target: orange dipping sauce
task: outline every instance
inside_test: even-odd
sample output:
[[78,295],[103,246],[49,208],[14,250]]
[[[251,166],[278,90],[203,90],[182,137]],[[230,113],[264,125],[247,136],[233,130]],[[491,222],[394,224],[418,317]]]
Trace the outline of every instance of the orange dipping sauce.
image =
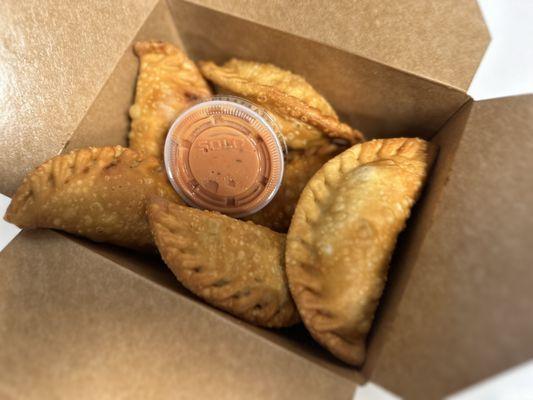
[[183,112],[171,126],[165,144],[165,166],[171,183],[186,203],[199,208],[217,211],[236,217],[240,217],[253,214],[268,204],[276,194],[282,181],[284,166],[284,143],[280,139],[279,130],[276,124],[266,111],[243,99],[231,96],[219,96],[196,104]]

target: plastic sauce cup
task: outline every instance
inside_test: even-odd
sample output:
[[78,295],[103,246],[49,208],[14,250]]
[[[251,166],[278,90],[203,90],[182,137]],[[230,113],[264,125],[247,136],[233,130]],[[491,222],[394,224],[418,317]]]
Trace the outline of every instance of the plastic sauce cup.
[[243,217],[257,212],[269,203],[278,191],[282,180],[284,169],[285,142],[275,121],[264,109],[241,98],[230,96],[217,96],[193,105],[180,114],[169,130],[165,143],[164,158],[167,174],[172,185],[185,202],[191,206],[220,212],[235,217]]

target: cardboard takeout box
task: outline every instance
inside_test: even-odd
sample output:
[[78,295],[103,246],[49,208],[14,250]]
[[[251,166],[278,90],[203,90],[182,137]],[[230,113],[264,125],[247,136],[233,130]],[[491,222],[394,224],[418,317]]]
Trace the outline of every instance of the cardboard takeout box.
[[27,172],[48,158],[71,149],[91,145],[125,144],[129,125],[127,111],[133,97],[137,66],[130,44],[139,39],[159,39],[181,44],[194,59],[211,59],[221,62],[233,56],[273,63],[305,76],[335,107],[343,119],[372,137],[420,136],[439,144],[440,154],[423,195],[414,210],[393,257],[388,284],[370,336],[368,358],[361,371],[342,364],[313,342],[302,326],[275,332],[256,328],[209,307],[182,289],[160,260],[48,230],[24,231],[0,254],[0,397],[5,398],[307,398],[351,398],[356,387],[370,380],[405,398],[436,399],[533,357],[532,278],[533,257],[529,251],[533,222],[532,157],[533,95],[475,102],[465,92],[490,39],[474,0],[448,0],[436,2],[367,0],[322,2],[189,0],[87,1],[73,5],[57,0],[19,2],[6,0],[0,14],[0,104],[0,190],[9,196]]

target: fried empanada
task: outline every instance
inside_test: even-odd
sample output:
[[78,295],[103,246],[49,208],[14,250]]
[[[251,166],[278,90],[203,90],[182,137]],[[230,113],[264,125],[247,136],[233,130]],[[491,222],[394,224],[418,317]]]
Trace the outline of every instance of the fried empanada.
[[265,227],[231,218],[218,213],[181,206],[160,198],[154,198],[148,207],[149,222],[158,248],[163,259],[184,286],[209,303],[249,322],[266,327],[282,327],[292,325],[300,320],[288,289],[284,268],[285,235],[274,232]]
[[285,232],[288,230],[292,216],[301,192],[308,181],[318,170],[324,163],[332,157],[332,153],[327,153],[307,154],[293,151],[285,165],[285,170],[282,182],[277,194],[270,203],[258,212],[247,218],[257,224],[266,226],[278,232]]
[[196,101],[211,95],[210,89],[194,63],[185,54],[182,50],[168,43],[149,41],[134,43],[134,51],[140,59],[140,65],[136,91],[135,102],[130,109],[130,116],[132,120],[129,141],[130,148],[142,152],[146,155],[152,155],[162,159],[165,138],[171,124],[181,111]]
[[314,338],[339,358],[352,365],[360,365],[365,359],[365,340],[386,281],[388,266],[398,235],[402,230],[420,191],[433,158],[431,145],[420,139],[398,138],[372,141],[356,145],[326,163],[313,177],[305,187],[296,208],[287,237],[286,266],[290,289],[303,321]]
[[279,68],[273,65],[236,59],[232,59],[222,66],[218,66],[212,62],[200,62],[199,67],[204,76],[213,82],[223,90],[248,99],[259,104],[269,111],[280,126],[288,147],[294,149],[302,149],[322,144],[327,142],[327,137],[334,138],[341,138],[353,144],[362,140],[362,134],[345,124],[340,122],[337,115],[329,103],[308,83],[300,76]]
[[4,218],[22,228],[54,228],[85,237],[100,242],[106,242],[144,251],[156,249],[146,217],[146,200],[148,196],[157,195],[176,201],[181,201],[169,183],[159,160],[154,157],[145,157],[134,151],[120,146],[114,147],[90,148],[75,150],[67,154],[55,157],[41,165],[26,177],[16,192]]

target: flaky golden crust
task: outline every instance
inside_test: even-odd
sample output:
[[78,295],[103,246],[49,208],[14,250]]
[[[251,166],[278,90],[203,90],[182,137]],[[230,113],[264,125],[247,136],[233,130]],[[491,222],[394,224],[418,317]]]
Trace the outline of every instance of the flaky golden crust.
[[181,111],[199,99],[211,96],[211,91],[194,63],[178,48],[168,43],[149,41],[134,43],[134,51],[140,59],[140,65],[136,91],[135,102],[130,109],[130,117],[132,118],[131,129],[129,136],[130,148],[155,157],[162,158],[165,137],[171,124]]
[[365,340],[385,283],[389,261],[394,248],[397,236],[403,228],[426,177],[433,155],[430,145],[423,140],[398,138],[372,141],[354,146],[328,162],[317,172],[305,187],[296,208],[287,238],[286,261],[290,289],[303,321],[314,338],[339,358],[352,365],[360,365],[365,359]]
[[330,153],[324,154],[305,154],[301,152],[291,152],[291,157],[285,165],[285,170],[282,183],[277,194],[271,202],[260,211],[247,218],[257,224],[266,226],[278,232],[287,232],[296,204],[305,185],[318,169],[328,160],[334,155]]
[[141,250],[153,250],[155,246],[151,235],[145,213],[147,196],[157,195],[176,201],[180,200],[168,182],[160,161],[153,157],[142,157],[135,151],[119,146],[114,147],[90,148],[75,150],[67,154],[55,157],[36,168],[33,172],[27,175],[15,194],[5,216],[6,220],[22,228],[55,228],[100,242],[106,242]]
[[327,142],[325,137],[341,138],[353,144],[362,140],[362,133],[340,122],[335,112],[328,102],[309,85],[302,77],[277,67],[271,64],[264,64],[255,62],[233,59],[220,67],[212,62],[200,62],[199,66],[204,76],[223,89],[239,96],[244,97],[265,107],[273,116],[280,126],[288,146],[294,149],[302,149],[321,144]]
[[217,213],[181,206],[159,198],[154,198],[148,208],[149,221],[158,249],[165,262],[184,286],[209,303],[251,323],[268,327],[282,327],[292,325],[300,320],[289,293],[284,270],[284,258],[285,236],[249,222],[240,221]]

